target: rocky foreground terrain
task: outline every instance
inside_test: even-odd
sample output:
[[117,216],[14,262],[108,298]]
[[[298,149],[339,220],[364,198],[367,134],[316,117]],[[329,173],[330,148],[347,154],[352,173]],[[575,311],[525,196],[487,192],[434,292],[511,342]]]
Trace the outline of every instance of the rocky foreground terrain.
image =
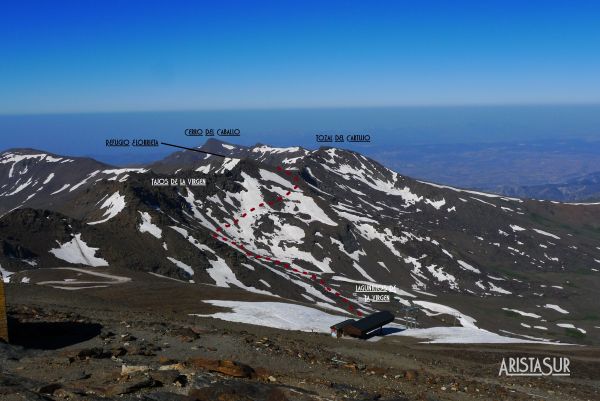
[[[140,276],[133,281],[118,286],[77,291],[66,291],[40,285],[12,284],[6,286],[12,344],[0,344],[0,400],[102,400],[107,399],[156,401],[211,400],[231,401],[386,400],[597,400],[600,396],[600,350],[596,347],[562,346],[540,344],[458,345],[424,344],[407,337],[388,336],[367,341],[351,339],[336,339],[322,333],[287,331],[190,315],[213,313],[219,309],[202,301],[208,299],[233,299],[259,301],[272,297],[210,286],[189,286],[171,280],[151,279],[143,282]],[[507,356],[568,356],[571,360],[571,377],[498,377],[500,361]]]

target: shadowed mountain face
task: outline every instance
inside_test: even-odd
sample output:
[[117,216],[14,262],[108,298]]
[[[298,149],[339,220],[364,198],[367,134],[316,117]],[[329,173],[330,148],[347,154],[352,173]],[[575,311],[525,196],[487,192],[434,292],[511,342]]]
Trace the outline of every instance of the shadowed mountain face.
[[[356,314],[383,308],[399,311],[403,305],[423,306],[421,321],[423,325],[438,325],[457,320],[490,330],[547,339],[564,339],[577,332],[577,341],[594,342],[600,322],[595,314],[595,294],[600,282],[600,206],[559,204],[510,198],[420,182],[398,174],[357,153],[331,148],[310,151],[300,148],[242,147],[209,140],[202,148],[226,158],[189,151],[177,152],[161,161],[140,169],[117,169],[86,159],[73,159],[30,150],[11,150],[0,155],[0,207],[4,214],[0,221],[0,261],[5,277],[18,270],[65,266],[109,266],[159,274],[184,281],[236,288]],[[391,304],[366,304],[354,288],[361,283],[396,285]],[[205,178],[206,186],[154,186],[153,177]]]

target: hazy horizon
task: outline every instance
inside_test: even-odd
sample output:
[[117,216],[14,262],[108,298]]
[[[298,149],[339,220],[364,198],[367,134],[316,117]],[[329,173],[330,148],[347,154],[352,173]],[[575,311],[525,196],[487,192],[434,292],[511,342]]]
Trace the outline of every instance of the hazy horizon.
[[50,114],[26,115],[0,115],[1,148],[29,147],[76,156],[93,156],[110,163],[113,157],[122,157],[124,153],[130,155],[132,164],[149,160],[148,154],[167,154],[170,150],[165,148],[143,149],[129,148],[125,150],[105,147],[105,139],[141,137],[174,142],[186,146],[197,146],[205,138],[184,136],[185,128],[239,128],[241,137],[225,137],[227,141],[241,145],[265,143],[275,146],[301,146],[313,148],[323,145],[315,141],[315,134],[342,134],[359,133],[371,135],[371,144],[333,143],[337,146],[367,152],[374,149],[387,149],[391,147],[434,144],[489,143],[575,139],[584,140],[600,140],[600,105],[532,105],[528,106],[485,106],[350,108],[194,111]]
[[[177,112],[101,113],[0,116],[1,149],[28,147],[64,155],[89,157],[116,166],[138,165],[158,160],[177,150],[166,146],[151,148],[117,148],[105,146],[105,140],[112,138],[137,138],[154,139],[189,147],[201,146],[207,137],[189,137],[184,135],[185,128],[239,128],[241,137],[214,137],[230,143],[247,146],[261,143],[276,146],[302,146],[311,150],[323,146],[334,146],[358,151],[403,174],[416,178],[448,184],[477,188],[489,188],[500,185],[530,185],[562,182],[570,178],[600,171],[600,106],[546,106],[431,107],[257,110]],[[315,134],[353,134],[370,134],[372,143],[317,143]]]

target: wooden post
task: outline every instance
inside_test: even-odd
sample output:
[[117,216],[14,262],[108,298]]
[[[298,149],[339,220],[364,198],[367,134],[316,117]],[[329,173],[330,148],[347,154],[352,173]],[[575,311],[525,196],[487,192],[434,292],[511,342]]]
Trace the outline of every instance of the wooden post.
[[4,284],[1,273],[0,275],[0,339],[1,339],[7,342],[9,340],[8,336],[7,315],[5,299]]

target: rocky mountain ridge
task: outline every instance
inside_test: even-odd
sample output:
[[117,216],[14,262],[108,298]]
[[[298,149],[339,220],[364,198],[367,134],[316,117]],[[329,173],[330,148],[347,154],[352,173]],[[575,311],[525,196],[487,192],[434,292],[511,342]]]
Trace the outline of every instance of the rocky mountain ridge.
[[[600,206],[560,204],[511,198],[416,181],[400,175],[355,152],[326,147],[311,151],[300,148],[275,148],[263,145],[248,148],[210,140],[202,149],[227,156],[223,158],[190,151],[177,152],[159,162],[139,169],[118,169],[86,159],[69,158],[28,150],[4,152],[0,157],[0,206],[5,214],[0,220],[1,264],[5,277],[16,271],[21,279],[39,269],[63,266],[97,267],[110,266],[151,273],[190,283],[236,288],[353,315],[388,307],[401,313],[403,306],[416,305],[422,309],[420,321],[424,327],[457,322],[523,338],[593,341],[597,336],[598,317],[594,315],[594,294],[598,284]],[[365,303],[363,294],[356,293],[356,285],[366,283],[395,286],[390,304]],[[207,186],[153,187],[152,178],[164,176],[204,178]]]

